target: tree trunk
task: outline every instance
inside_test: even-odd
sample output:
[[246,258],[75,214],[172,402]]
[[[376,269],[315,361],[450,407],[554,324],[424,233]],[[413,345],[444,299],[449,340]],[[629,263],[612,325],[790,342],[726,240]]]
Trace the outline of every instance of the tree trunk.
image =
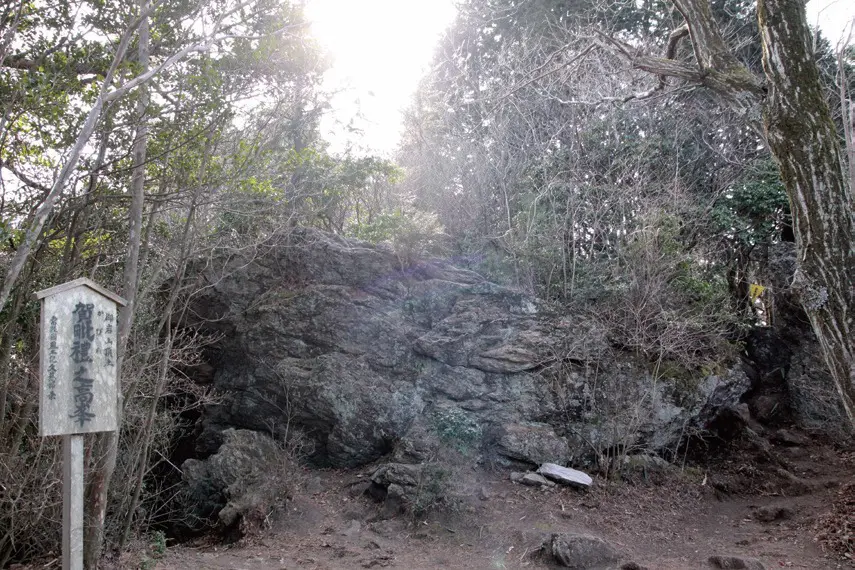
[[[131,202],[128,215],[129,223],[128,252],[123,275],[123,295],[128,303],[120,309],[118,317],[117,368],[121,373],[133,319],[138,281],[142,223],[144,204],[144,186],[148,135],[147,116],[150,96],[147,84],[141,84],[136,109],[138,125],[132,149],[133,165],[131,188]],[[84,566],[88,569],[97,569],[105,537],[105,521],[109,490],[117,460],[119,439],[121,434],[123,410],[121,383],[117,417],[118,431],[102,433],[97,436],[94,455],[95,463],[89,476],[86,505],[88,513],[88,524],[85,529],[84,550]],[[148,9],[149,0],[140,0],[140,12],[144,15],[139,27],[138,61],[142,75],[149,71],[149,47],[150,39]]]
[[793,283],[821,346],[823,355],[851,424],[855,426],[855,288],[855,201],[851,189],[847,189],[838,135],[822,92],[822,86],[813,54],[803,0],[758,0],[758,14],[767,84],[763,86],[729,51],[710,10],[710,0],[672,0],[688,24],[697,67],[669,59],[634,54],[629,46],[609,37],[609,43],[632,60],[635,67],[663,76],[677,77],[708,86],[765,137],[780,170],[792,211],[798,251],[798,269]]
[[847,189],[842,164],[838,135],[825,100],[813,53],[803,4],[798,0],[758,0],[758,14],[764,51],[763,64],[769,83],[769,93],[764,106],[764,121],[769,146],[777,162],[790,199],[799,256],[799,265],[794,283],[821,346],[826,363],[834,379],[850,422],[855,423],[855,283],[855,204],[851,188]]

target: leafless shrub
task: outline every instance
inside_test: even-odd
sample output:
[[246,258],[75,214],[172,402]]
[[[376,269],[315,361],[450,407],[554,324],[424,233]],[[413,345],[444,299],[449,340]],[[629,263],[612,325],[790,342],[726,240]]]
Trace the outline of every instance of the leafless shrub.
[[608,475],[621,475],[629,455],[653,451],[645,438],[664,397],[676,391],[691,391],[699,379],[728,365],[734,355],[725,338],[736,322],[727,300],[727,285],[705,279],[702,264],[680,249],[674,234],[677,227],[670,216],[652,215],[645,226],[615,243],[616,255],[602,264],[588,263],[584,275],[576,284],[595,304],[576,308],[584,317],[576,317],[576,328],[587,330],[557,347],[550,373],[559,407],[565,411],[567,424],[576,437],[587,443],[601,472]]
[[664,363],[679,366],[688,371],[715,366],[728,355],[724,339],[735,324],[735,318],[729,308],[726,286],[703,275],[703,268],[696,260],[678,250],[668,227],[654,226],[637,231],[628,246],[621,250],[617,260],[606,268],[602,298],[598,300],[593,316],[614,344],[660,366]]
[[[122,514],[108,519],[107,536],[115,537],[120,547],[127,543],[134,532],[146,535],[153,525],[163,525],[180,519],[184,516],[179,510],[176,494],[180,491],[180,469],[170,461],[177,436],[188,427],[182,417],[188,412],[216,402],[218,397],[208,388],[197,384],[180,372],[182,368],[191,367],[199,362],[201,350],[212,341],[189,330],[170,331],[167,337],[137,344],[137,352],[132,356],[129,368],[138,372],[129,378],[132,389],[125,395],[124,417],[116,479],[110,490],[110,500],[116,512]],[[141,330],[153,323],[144,320],[137,325]]]
[[13,450],[9,448],[10,441],[2,441],[0,455],[0,567],[4,567],[11,559],[25,559],[51,552],[59,552],[62,524],[61,444],[59,438],[42,438],[36,435],[35,425],[29,425],[27,434]]
[[3,357],[7,367],[3,372],[0,408],[0,569],[11,560],[24,559],[51,551],[59,552],[62,520],[61,449],[60,438],[39,438],[37,421],[38,383],[36,361],[28,349],[28,343],[19,337],[18,342],[7,345]]
[[590,362],[581,367],[569,362],[557,362],[547,372],[552,379],[552,390],[558,402],[558,408],[563,413],[565,426],[570,436],[586,445],[595,468],[607,479],[621,478],[630,464],[627,460],[630,456],[658,452],[645,437],[653,424],[662,399],[669,391],[669,380],[656,371],[648,372],[624,359],[615,360],[612,352],[607,359]]

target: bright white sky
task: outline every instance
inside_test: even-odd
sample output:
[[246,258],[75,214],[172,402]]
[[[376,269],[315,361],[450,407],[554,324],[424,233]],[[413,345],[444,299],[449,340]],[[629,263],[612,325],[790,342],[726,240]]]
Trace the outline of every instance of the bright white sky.
[[[333,150],[342,150],[348,142],[366,147],[370,151],[391,154],[401,135],[402,110],[408,105],[420,79],[426,72],[441,34],[451,23],[455,14],[453,0],[309,0],[306,9],[315,36],[334,58],[333,66],[325,78],[327,89],[342,90],[333,100],[334,112],[321,127],[326,131],[332,131]],[[335,125],[336,121],[346,124],[354,118],[359,111],[365,118],[355,120],[355,126],[363,130],[364,134],[346,135],[344,129]]]
[[[813,26],[819,26],[824,34],[834,46],[840,41],[846,39],[852,31],[852,26],[855,21],[855,2],[851,0],[809,0],[807,4],[807,22]],[[855,33],[850,39],[855,41]]]
[[[455,16],[454,0],[308,0],[307,13],[315,36],[334,58],[333,66],[325,78],[326,88],[340,91],[333,101],[334,111],[321,126],[335,151],[342,151],[349,143],[361,147],[364,151],[391,155],[399,141],[402,125],[402,110],[408,106],[420,79],[426,72],[439,38]],[[818,25],[835,45],[855,16],[855,2],[851,0],[810,0],[807,6],[809,23]],[[364,132],[348,134],[341,125],[351,122]]]

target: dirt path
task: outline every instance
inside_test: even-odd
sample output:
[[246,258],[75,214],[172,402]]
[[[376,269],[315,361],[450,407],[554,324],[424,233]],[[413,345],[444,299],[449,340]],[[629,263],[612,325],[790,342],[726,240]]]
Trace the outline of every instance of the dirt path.
[[[850,480],[853,472],[851,459],[824,448],[814,452],[792,447],[780,450],[800,478],[810,482],[810,493],[789,497],[773,491],[749,496],[721,494],[709,482],[715,474],[696,470],[664,476],[657,484],[647,483],[598,486],[585,493],[566,488],[540,490],[511,483],[504,472],[486,476],[476,494],[458,512],[415,520],[405,517],[382,519],[380,508],[365,497],[351,497],[346,490],[358,473],[337,471],[319,472],[321,492],[300,494],[290,505],[288,514],[272,522],[261,535],[231,547],[187,544],[170,548],[156,567],[165,570],[229,569],[250,570],[388,568],[412,569],[547,568],[549,563],[535,556],[544,537],[551,533],[591,532],[610,540],[625,558],[651,570],[680,570],[709,568],[706,561],[712,555],[733,555],[758,559],[768,568],[799,568],[815,570],[849,568],[836,554],[823,552],[815,538],[818,517],[827,510],[841,484]],[[737,475],[751,464],[727,466]],[[762,517],[778,519],[761,523]]]

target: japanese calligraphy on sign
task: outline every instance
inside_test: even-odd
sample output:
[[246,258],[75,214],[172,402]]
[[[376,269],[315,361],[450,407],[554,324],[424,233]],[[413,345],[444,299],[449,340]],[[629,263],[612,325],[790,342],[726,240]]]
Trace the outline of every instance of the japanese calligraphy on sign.
[[115,352],[117,341],[117,315],[119,306],[126,304],[123,299],[84,278],[36,293],[42,304],[40,410],[40,432],[42,436],[111,431],[117,428],[117,370]]
[[48,355],[47,383],[48,399],[55,400],[56,396],[55,388],[56,388],[58,348],[57,340],[58,340],[57,318],[54,314],[50,319]]

